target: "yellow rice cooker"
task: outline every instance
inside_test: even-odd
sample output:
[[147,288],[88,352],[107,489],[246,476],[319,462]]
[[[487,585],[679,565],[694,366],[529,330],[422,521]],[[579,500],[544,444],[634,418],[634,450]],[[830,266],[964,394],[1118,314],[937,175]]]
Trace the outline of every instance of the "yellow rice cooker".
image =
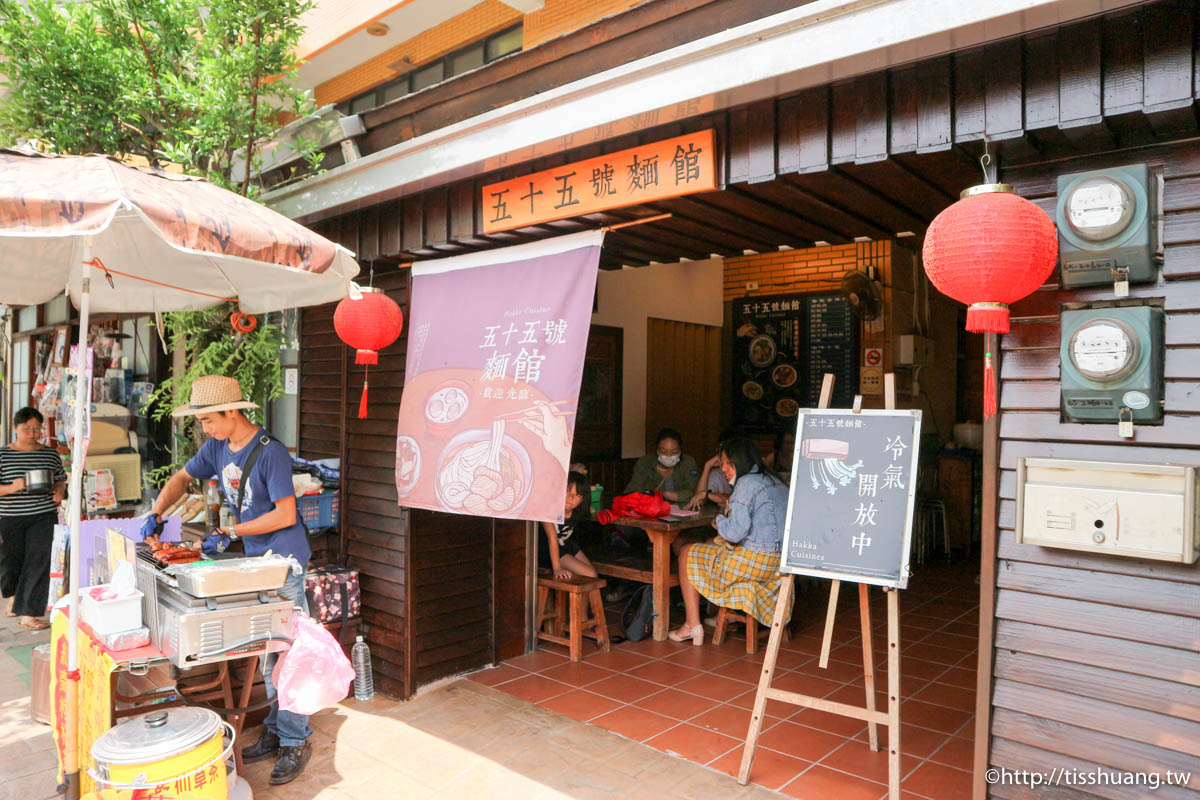
[[224,746],[222,733],[227,726],[214,711],[193,706],[151,712],[131,719],[108,730],[94,744],[91,750],[93,766],[92,775],[99,789],[129,790],[162,787],[154,797],[225,800],[229,798],[225,759],[233,745],[231,728],[229,747]]

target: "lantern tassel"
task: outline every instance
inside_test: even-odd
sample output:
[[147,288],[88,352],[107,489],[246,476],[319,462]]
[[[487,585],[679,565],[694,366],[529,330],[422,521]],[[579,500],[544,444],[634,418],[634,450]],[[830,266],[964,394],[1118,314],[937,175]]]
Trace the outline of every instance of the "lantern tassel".
[[358,416],[359,419],[366,419],[368,414],[368,379],[369,365],[364,372],[364,379],[363,390],[361,395]]
[[967,308],[966,330],[970,332],[983,333],[1008,333],[1010,329],[1009,307],[1002,303],[974,303]]
[[984,417],[985,421],[996,415],[997,411],[996,388],[993,360],[989,342],[989,350],[985,352],[984,375]]

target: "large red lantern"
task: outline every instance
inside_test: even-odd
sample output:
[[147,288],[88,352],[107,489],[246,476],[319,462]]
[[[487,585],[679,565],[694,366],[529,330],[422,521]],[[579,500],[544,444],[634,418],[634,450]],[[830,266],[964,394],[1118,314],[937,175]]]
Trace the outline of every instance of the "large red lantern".
[[927,232],[923,250],[924,267],[929,279],[942,293],[968,305],[966,330],[987,334],[985,369],[984,419],[995,414],[995,388],[991,354],[991,334],[1008,332],[1010,328],[1009,305],[1036,291],[1051,276],[1057,260],[1057,231],[1049,216],[1035,204],[1015,194],[1011,186],[1003,184],[984,184],[963,191],[959,201],[942,211],[932,222]]
[[[334,326],[338,336],[344,343],[356,349],[355,363],[370,366],[378,363],[378,351],[392,344],[400,335],[403,325],[403,314],[398,305],[380,290],[370,287],[358,289],[357,296],[353,293],[340,301],[334,313]],[[367,417],[368,382],[364,374],[364,389],[361,397],[358,418]]]

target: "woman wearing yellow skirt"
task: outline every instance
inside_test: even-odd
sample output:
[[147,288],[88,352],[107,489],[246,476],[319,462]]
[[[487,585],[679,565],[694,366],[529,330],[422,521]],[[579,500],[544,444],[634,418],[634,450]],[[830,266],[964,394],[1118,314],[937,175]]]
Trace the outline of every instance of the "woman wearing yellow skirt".
[[763,461],[755,445],[748,438],[736,437],[722,443],[719,454],[721,470],[733,487],[725,513],[712,522],[718,533],[712,542],[684,546],[679,553],[679,576],[686,612],[685,625],[668,635],[674,641],[691,640],[694,645],[703,645],[704,629],[700,619],[699,600],[701,595],[715,604],[751,614],[765,625],[770,625],[779,589],[780,554],[787,510],[788,492],[786,485]]

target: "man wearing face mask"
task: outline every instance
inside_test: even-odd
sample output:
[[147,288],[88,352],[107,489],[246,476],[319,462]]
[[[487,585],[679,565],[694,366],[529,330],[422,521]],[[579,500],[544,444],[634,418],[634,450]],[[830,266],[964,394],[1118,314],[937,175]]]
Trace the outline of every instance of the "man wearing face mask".
[[632,477],[625,489],[625,493],[641,491],[661,491],[665,499],[678,506],[686,505],[693,497],[699,476],[696,460],[682,452],[683,439],[680,433],[672,428],[664,428],[656,435],[656,452],[642,456],[635,465]]

